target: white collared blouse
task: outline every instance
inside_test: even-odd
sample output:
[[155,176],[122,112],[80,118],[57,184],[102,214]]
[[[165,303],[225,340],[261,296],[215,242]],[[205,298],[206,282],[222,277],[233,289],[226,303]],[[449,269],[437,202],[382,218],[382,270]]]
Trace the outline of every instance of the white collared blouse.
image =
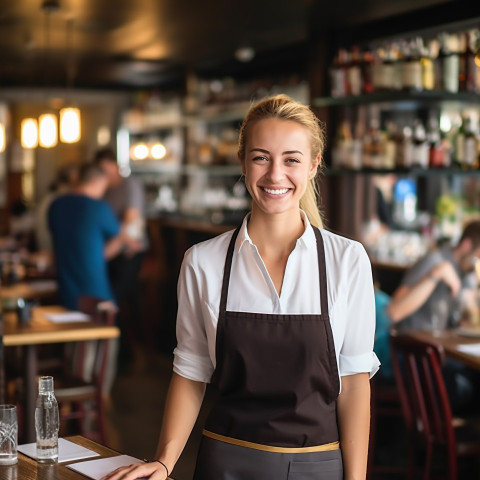
[[[375,323],[374,289],[370,262],[364,247],[359,243],[322,229],[325,249],[329,312],[340,376],[366,372],[373,376],[378,369],[379,362],[373,350]],[[178,283],[177,346],[174,351],[174,372],[188,379],[209,383],[216,364],[215,353],[216,331],[225,259],[233,231],[229,231],[210,240],[194,245],[185,254]],[[247,223],[248,215],[244,220],[235,244],[226,310],[275,314],[321,314],[317,251],[315,233],[303,211],[305,230],[288,258],[280,297],[277,292],[260,255],[248,234]]]

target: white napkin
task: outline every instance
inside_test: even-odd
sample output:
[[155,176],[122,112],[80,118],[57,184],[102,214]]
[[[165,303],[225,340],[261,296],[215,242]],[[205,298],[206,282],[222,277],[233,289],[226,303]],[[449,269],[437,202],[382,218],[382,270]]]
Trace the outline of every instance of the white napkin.
[[[99,454],[91,450],[62,438],[59,438],[58,443],[58,451],[59,455],[58,460],[59,463],[83,459],[98,456]],[[36,443],[30,443],[17,446],[17,450],[22,453],[32,458],[37,459],[36,452]]]
[[480,343],[478,344],[464,344],[456,346],[458,351],[469,354],[476,356],[480,356]]
[[126,455],[119,455],[117,456],[76,463],[67,465],[68,468],[80,473],[94,480],[99,480],[104,476],[117,468],[130,465],[136,463],[143,463],[140,459]]
[[81,312],[73,311],[71,312],[66,312],[55,314],[46,314],[45,317],[49,320],[55,323],[61,323],[82,322],[86,322],[90,320],[90,316]]

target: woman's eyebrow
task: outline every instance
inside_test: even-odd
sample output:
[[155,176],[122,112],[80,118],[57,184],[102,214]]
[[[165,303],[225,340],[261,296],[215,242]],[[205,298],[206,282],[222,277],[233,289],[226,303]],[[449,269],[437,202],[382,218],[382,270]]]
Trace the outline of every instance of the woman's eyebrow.
[[[289,151],[285,151],[281,154],[285,155],[298,154],[299,154],[303,156],[303,154],[301,151],[295,150],[291,150]],[[249,151],[251,152],[260,152],[268,154],[270,153],[268,150],[260,148],[254,148]]]

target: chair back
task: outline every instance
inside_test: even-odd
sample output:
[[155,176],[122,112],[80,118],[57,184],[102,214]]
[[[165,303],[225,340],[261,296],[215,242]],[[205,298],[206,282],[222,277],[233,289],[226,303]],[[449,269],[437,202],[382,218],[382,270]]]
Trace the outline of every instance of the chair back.
[[[112,341],[108,339],[96,340],[72,343],[71,345],[69,370],[77,377],[86,382],[95,384],[101,390],[103,390],[109,362],[111,345]],[[95,322],[110,326],[115,324],[116,308],[114,304],[89,296],[81,296],[78,302],[78,310],[89,315]]]
[[442,371],[442,366],[444,362],[444,350],[439,346],[410,337],[393,333],[391,337],[391,349],[393,366],[407,429],[411,435],[421,442],[426,449],[426,463],[431,463],[434,450],[440,446],[447,449],[448,459],[456,452],[456,445],[451,408]]

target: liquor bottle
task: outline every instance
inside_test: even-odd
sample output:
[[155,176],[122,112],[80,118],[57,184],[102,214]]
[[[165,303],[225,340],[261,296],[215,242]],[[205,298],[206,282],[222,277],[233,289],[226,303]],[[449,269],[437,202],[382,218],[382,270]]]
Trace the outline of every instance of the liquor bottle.
[[435,71],[434,60],[435,56],[438,56],[438,51],[434,50],[435,46],[434,42],[427,46],[424,43],[422,38],[418,37],[417,40],[418,49],[421,56],[420,58],[421,68],[422,88],[426,90],[433,90],[435,87]]
[[412,157],[413,167],[428,168],[429,162],[429,147],[426,136],[426,132],[423,124],[420,120],[416,119],[414,122],[413,133],[413,146]]
[[476,121],[473,115],[470,115],[467,120],[465,129],[464,162],[464,169],[477,169],[478,167],[477,145],[478,141],[478,121]]
[[59,414],[58,405],[54,393],[54,384],[53,377],[49,376],[42,376],[39,380],[39,394],[36,402],[35,419],[37,459],[39,463],[54,463],[58,461],[58,442],[59,420]]
[[339,49],[335,58],[332,66],[330,70],[331,86],[331,97],[343,97],[347,95],[346,87],[347,81],[346,74],[345,61],[346,51],[343,49]]
[[361,64],[362,78],[363,92],[367,94],[372,93],[374,89],[372,70],[374,62],[374,58],[372,52],[366,49],[363,53],[362,66]]
[[465,56],[465,90],[471,92],[477,92],[480,90],[477,81],[477,74],[478,68],[475,62],[475,40],[474,31],[470,31],[465,34],[466,47]]
[[408,90],[421,90],[423,86],[422,81],[422,68],[420,58],[420,54],[416,42],[410,42],[408,43],[404,43],[403,50],[404,55],[401,82],[402,80],[402,88]]
[[396,123],[392,121],[388,121],[386,125],[386,132],[384,136],[384,153],[383,158],[382,167],[389,170],[395,168],[397,153],[397,145],[396,140],[398,136],[398,128]]
[[429,118],[428,126],[427,137],[429,144],[429,166],[432,168],[445,168],[445,153],[444,149],[442,145],[440,132],[437,119],[433,117]]
[[382,168],[383,164],[384,148],[385,148],[379,127],[379,122],[377,118],[373,117],[370,121],[370,125],[367,133],[364,138],[363,149],[364,158],[363,159],[364,167],[367,168],[377,169]]
[[458,43],[458,38],[454,35],[450,35],[445,33],[440,36],[441,44],[441,57],[442,63],[443,89],[446,91],[456,93],[459,89],[459,66]]
[[362,74],[361,67],[362,59],[361,52],[358,46],[353,46],[351,50],[350,59],[347,69],[347,75],[348,93],[351,95],[361,95],[363,87],[362,82]]
[[410,169],[413,165],[413,151],[412,130],[410,126],[405,126],[400,130],[397,138],[396,161],[396,167],[400,169]]
[[467,116],[465,112],[462,112],[462,120],[460,125],[455,135],[454,140],[454,152],[455,162],[459,167],[463,168],[465,165],[465,144],[466,132]]

